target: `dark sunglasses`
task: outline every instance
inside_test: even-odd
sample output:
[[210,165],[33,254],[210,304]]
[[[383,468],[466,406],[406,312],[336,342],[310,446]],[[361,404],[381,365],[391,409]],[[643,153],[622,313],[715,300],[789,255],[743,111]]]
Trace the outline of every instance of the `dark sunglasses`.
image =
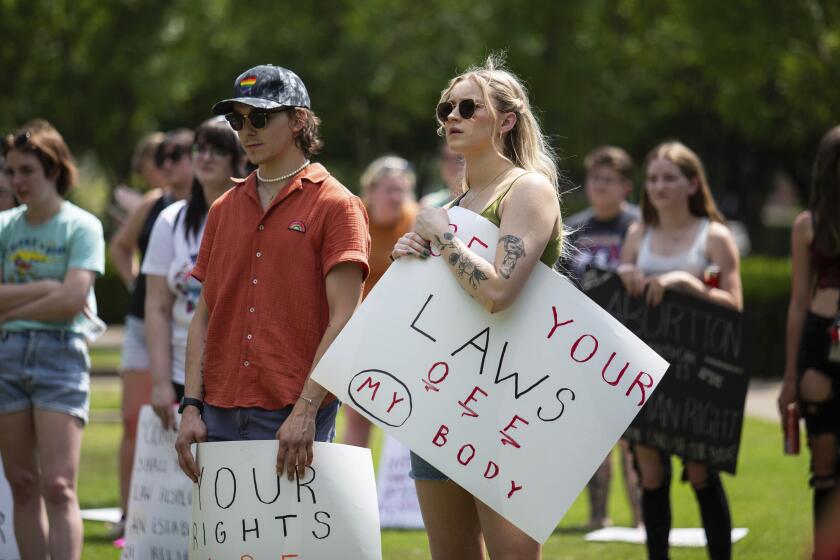
[[273,110],[253,110],[249,115],[245,115],[236,112],[232,112],[225,115],[226,119],[234,131],[241,131],[244,127],[245,120],[247,119],[255,129],[263,129],[267,127],[271,115],[287,111],[291,109],[286,107]]
[[472,99],[466,98],[457,103],[450,101],[441,102],[436,109],[436,113],[438,120],[442,123],[446,121],[457,105],[459,116],[464,119],[471,119],[475,113],[476,107],[484,106],[485,105]]
[[191,151],[193,159],[206,154],[215,158],[222,158],[232,153],[229,150],[207,144],[203,144],[199,145],[193,145]]
[[172,162],[173,164],[177,164],[186,154],[178,145],[166,153],[156,154],[155,161],[157,166],[161,167],[168,161]]
[[19,149],[25,147],[29,141],[32,134],[28,131],[24,131],[16,135],[9,134],[3,144],[3,150],[5,154],[14,149]]

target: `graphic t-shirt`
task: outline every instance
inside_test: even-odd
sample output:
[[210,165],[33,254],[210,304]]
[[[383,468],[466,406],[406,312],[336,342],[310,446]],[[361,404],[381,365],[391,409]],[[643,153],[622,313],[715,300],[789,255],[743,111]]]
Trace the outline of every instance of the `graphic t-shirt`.
[[579,282],[586,271],[591,268],[597,268],[605,270],[615,270],[620,263],[621,253],[621,247],[630,225],[641,217],[637,206],[627,204],[623,210],[613,219],[604,221],[597,219],[590,208],[572,216],[566,221],[566,225],[574,231],[569,235],[569,242],[573,246],[570,257],[562,263],[570,277]]
[[141,269],[145,275],[166,276],[167,286],[175,297],[172,314],[172,381],[184,385],[186,345],[189,325],[199,301],[202,285],[190,274],[197,258],[204,229],[204,221],[197,235],[186,235],[186,201],[179,201],[169,206],[161,212],[153,227],[146,253]]
[[[3,282],[9,284],[19,284],[48,279],[63,281],[69,269],[80,269],[93,271],[98,275],[104,274],[104,238],[101,222],[93,215],[68,201],[64,201],[59,212],[48,221],[38,225],[30,225],[25,218],[26,205],[0,212],[0,260],[3,270]],[[83,313],[78,313],[72,320],[52,322],[25,320],[13,320],[3,323],[0,328],[7,330],[66,330],[79,333],[85,333],[83,326],[88,320]],[[90,315],[95,315],[97,310],[93,286],[87,296],[87,308]]]

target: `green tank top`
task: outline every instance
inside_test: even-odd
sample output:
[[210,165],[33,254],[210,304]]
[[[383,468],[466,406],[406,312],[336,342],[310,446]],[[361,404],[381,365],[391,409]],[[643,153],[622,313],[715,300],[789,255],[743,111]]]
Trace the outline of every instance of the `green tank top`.
[[[492,201],[480,214],[482,216],[498,227],[500,227],[501,219],[499,215],[499,208],[502,201],[517,181],[523,176],[531,172],[525,172],[516,177],[500,194],[497,198]],[[562,240],[562,229],[560,233],[555,239],[548,242],[539,260],[548,266],[553,268],[561,253],[563,238]],[[464,197],[466,193],[464,193],[451,203],[451,206],[459,206],[460,201]]]

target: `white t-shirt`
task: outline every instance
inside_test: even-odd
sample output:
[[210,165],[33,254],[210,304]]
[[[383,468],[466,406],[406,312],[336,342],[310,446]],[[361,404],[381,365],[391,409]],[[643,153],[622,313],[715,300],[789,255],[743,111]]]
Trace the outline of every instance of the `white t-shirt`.
[[175,296],[172,314],[172,380],[176,383],[185,384],[185,359],[188,328],[200,298],[201,284],[190,274],[197,258],[205,223],[202,222],[198,235],[185,235],[186,201],[177,201],[163,210],[154,224],[141,270],[145,275],[166,276],[167,285]]

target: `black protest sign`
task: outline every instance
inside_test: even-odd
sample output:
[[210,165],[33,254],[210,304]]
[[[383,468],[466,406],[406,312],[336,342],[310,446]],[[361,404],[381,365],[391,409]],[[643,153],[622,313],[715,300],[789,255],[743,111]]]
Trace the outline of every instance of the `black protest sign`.
[[744,405],[748,384],[748,375],[744,372],[745,346],[743,314],[682,293],[666,290],[663,300],[658,306],[648,306],[643,297],[631,298],[616,274],[590,270],[583,283],[587,295],[620,321],[672,365],[654,394],[625,433],[626,439],[673,453],[687,460],[705,463],[719,470],[735,473],[742,426]]

